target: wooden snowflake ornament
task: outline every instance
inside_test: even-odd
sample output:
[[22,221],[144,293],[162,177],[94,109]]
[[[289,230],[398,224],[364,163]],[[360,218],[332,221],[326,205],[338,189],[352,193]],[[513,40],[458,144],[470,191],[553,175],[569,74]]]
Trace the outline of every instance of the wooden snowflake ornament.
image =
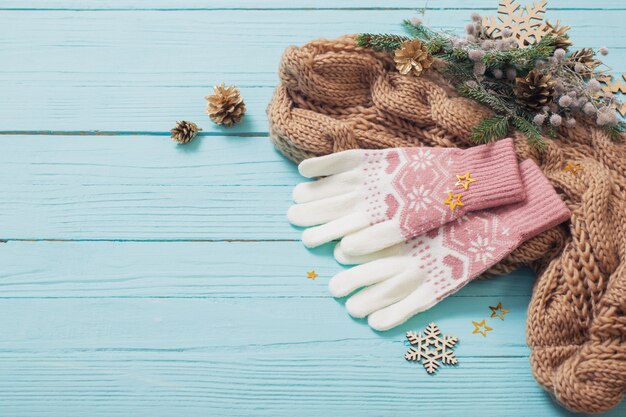
[[482,25],[487,35],[493,38],[501,38],[504,30],[506,29],[510,30],[519,47],[523,47],[537,43],[550,31],[543,19],[546,10],[547,0],[534,1],[532,5],[528,5],[524,8],[514,0],[500,0],[498,10],[498,16],[483,17]]
[[405,334],[411,345],[405,356],[406,361],[421,361],[428,374],[432,374],[437,370],[441,363],[446,364],[457,364],[458,361],[452,350],[458,341],[458,337],[450,336],[440,335],[440,331],[435,323],[430,323],[425,330],[424,335],[410,331]]
[[[626,81],[626,73],[621,75],[622,80],[616,79],[609,75],[597,78],[600,83],[604,84],[602,88],[602,92],[615,94],[619,93],[626,94],[626,83],[623,82]],[[616,107],[616,111],[618,111],[622,117],[626,116],[626,103],[622,103]]]
[[626,94],[626,84],[621,80],[626,81],[626,73],[621,75],[622,80],[617,79],[615,81],[612,76],[608,75],[604,76],[598,78],[598,81],[606,85],[601,87],[603,92],[616,94],[619,92]]

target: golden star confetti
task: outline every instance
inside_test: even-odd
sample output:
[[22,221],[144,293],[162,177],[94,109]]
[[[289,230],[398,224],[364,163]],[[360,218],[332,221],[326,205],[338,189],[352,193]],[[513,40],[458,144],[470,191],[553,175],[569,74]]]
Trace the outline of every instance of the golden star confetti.
[[318,274],[314,272],[316,271],[309,271],[311,272],[307,272],[307,279],[310,279],[315,280],[315,279],[318,275]]
[[575,175],[579,172],[583,170],[583,168],[581,164],[579,163],[568,162],[564,168],[563,169],[564,171],[568,171]]
[[472,334],[476,334],[477,333],[482,334],[483,337],[486,337],[486,333],[489,331],[493,330],[492,328],[486,325],[486,320],[484,319],[480,322],[472,321],[472,322],[475,327],[475,328],[472,333]]
[[489,306],[492,312],[490,317],[498,317],[502,320],[504,320],[504,315],[505,315],[511,311],[508,310],[503,308],[501,302],[499,302],[496,307],[492,306]]
[[477,181],[476,179],[472,178],[471,179],[470,173],[469,171],[464,174],[466,175],[459,175],[457,174],[456,176],[458,180],[455,184],[457,186],[462,186],[466,190],[468,189],[470,184]]
[[452,192],[449,192],[448,195],[447,199],[443,202],[444,204],[449,205],[451,211],[455,211],[453,210],[458,206],[464,206],[464,205],[461,200],[462,195],[460,194],[455,195],[454,196]]

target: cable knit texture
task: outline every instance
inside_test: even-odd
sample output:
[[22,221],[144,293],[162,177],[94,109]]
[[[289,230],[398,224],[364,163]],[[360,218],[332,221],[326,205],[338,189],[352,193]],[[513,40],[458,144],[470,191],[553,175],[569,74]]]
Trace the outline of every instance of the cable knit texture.
[[[626,389],[626,145],[624,137],[613,139],[600,129],[581,123],[575,127],[560,131],[556,140],[545,138],[547,149],[541,152],[530,147],[525,136],[516,131],[512,133],[518,159],[533,159],[563,198],[572,215],[567,227],[555,227],[526,242],[489,271],[493,274],[506,273],[522,265],[530,265],[539,273],[529,308],[527,327],[527,341],[531,348],[531,366],[536,379],[561,403],[572,410],[595,413],[612,408],[623,399]],[[458,96],[452,87],[435,71],[428,71],[422,77],[403,76],[397,72],[391,56],[356,46],[352,35],[338,39],[314,41],[302,47],[290,47],[285,51],[280,67],[280,83],[268,108],[271,140],[284,155],[296,162],[312,157],[350,149],[426,146],[467,148],[472,145],[466,140],[473,127],[491,111],[475,102]],[[582,170],[576,174],[563,169],[568,162],[579,163]]]

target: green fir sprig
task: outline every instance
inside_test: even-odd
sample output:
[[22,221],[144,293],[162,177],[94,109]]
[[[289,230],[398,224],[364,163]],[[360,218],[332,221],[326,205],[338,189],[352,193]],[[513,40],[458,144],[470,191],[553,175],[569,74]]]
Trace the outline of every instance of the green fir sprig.
[[502,51],[486,51],[482,60],[488,68],[496,68],[506,66],[513,67],[521,73],[526,73],[534,68],[535,62],[540,59],[545,59],[551,56],[554,52],[556,42],[561,38],[549,35],[544,37],[536,44],[528,46],[524,48],[515,48]]
[[540,150],[544,150],[547,145],[541,136],[541,128],[532,122],[532,120],[528,120],[525,116],[514,116],[511,121],[514,127],[524,134],[525,134],[529,141],[530,145]]
[[608,132],[614,139],[618,139],[622,137],[622,135],[626,134],[626,124],[622,121],[620,121],[620,122],[613,126],[606,127]]
[[497,113],[509,116],[517,115],[520,111],[518,106],[516,106],[514,101],[510,101],[499,96],[492,91],[489,91],[479,84],[471,81],[456,85],[457,91],[464,97],[472,99],[492,109]]
[[365,33],[357,35],[356,42],[358,46],[369,48],[378,51],[390,53],[401,47],[402,43],[412,39],[403,35],[383,34],[374,34]]
[[472,142],[481,144],[495,141],[506,136],[509,129],[509,119],[507,116],[499,115],[494,115],[481,120],[474,128],[469,137]]
[[407,33],[413,37],[421,40],[422,41],[428,41],[436,36],[440,36],[438,33],[427,27],[421,24],[413,24],[409,19],[404,19],[402,25]]

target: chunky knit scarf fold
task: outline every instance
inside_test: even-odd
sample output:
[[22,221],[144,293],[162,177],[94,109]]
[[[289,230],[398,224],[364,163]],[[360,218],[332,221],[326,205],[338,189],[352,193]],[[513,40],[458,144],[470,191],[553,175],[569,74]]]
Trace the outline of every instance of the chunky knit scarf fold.
[[[560,132],[556,139],[544,138],[549,147],[542,152],[529,147],[525,136],[517,132],[512,132],[519,160],[531,158],[538,164],[565,201],[572,214],[570,223],[550,230],[528,241],[492,269],[491,274],[503,274],[523,265],[530,265],[538,274],[530,304],[527,325],[527,341],[531,349],[531,366],[536,379],[561,403],[572,410],[592,413],[604,411],[619,403],[626,392],[626,138],[611,139],[604,131],[588,126],[580,125]],[[458,96],[450,85],[434,70],[420,77],[401,76],[389,56],[356,46],[353,37],[347,36],[336,40],[321,40],[286,49],[280,65],[280,82],[268,107],[271,140],[286,157],[296,162],[311,157],[349,149],[424,146],[465,148],[471,146],[467,138],[474,125],[491,114],[489,110],[473,101]],[[577,173],[563,169],[569,163],[580,165]]]

